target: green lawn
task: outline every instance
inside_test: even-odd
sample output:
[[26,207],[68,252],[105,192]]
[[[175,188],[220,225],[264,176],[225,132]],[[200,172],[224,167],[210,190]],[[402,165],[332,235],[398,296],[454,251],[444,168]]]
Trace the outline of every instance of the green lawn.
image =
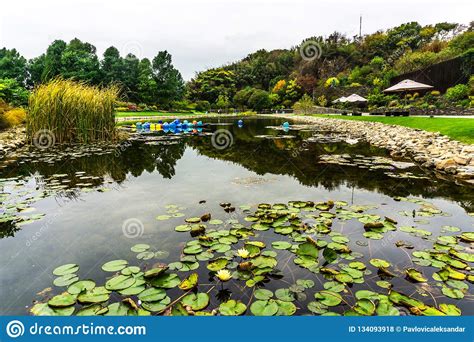
[[116,112],[115,115],[117,117],[138,117],[159,116],[180,116],[199,115],[204,115],[204,113],[199,112],[189,113],[185,113],[165,112]]
[[392,124],[421,129],[428,131],[437,132],[459,141],[470,144],[474,144],[474,119],[466,118],[445,118],[437,117],[433,118],[423,117],[386,117],[364,116],[357,117],[336,115],[315,115],[317,114],[311,116],[350,120],[367,121],[380,122],[386,124]]

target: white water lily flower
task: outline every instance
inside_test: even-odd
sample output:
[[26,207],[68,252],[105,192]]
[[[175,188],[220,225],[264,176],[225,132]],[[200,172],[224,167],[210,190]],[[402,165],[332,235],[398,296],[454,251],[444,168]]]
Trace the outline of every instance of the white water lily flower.
[[237,255],[244,259],[249,257],[249,253],[250,254],[248,250],[244,248],[242,248],[237,250]]
[[231,273],[227,269],[223,269],[218,271],[217,272],[217,276],[221,281],[225,282],[231,279],[232,277]]

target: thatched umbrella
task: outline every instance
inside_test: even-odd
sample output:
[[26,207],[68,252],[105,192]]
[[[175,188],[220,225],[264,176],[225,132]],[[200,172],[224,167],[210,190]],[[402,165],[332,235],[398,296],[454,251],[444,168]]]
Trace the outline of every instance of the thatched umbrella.
[[405,92],[421,90],[425,90],[433,88],[433,86],[417,82],[409,79],[406,79],[384,90],[384,92],[389,93],[401,93]]

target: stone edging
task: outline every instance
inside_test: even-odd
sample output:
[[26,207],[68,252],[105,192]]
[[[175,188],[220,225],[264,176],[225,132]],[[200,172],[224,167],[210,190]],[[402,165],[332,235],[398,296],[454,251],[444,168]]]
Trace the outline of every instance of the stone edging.
[[340,119],[322,118],[280,114],[282,115],[270,115],[274,117],[283,118],[304,124],[314,125],[323,130],[344,132],[355,138],[364,139],[375,146],[387,149],[393,157],[407,157],[417,162],[423,167],[451,177],[463,183],[474,185],[474,146],[455,141],[437,132],[432,132],[395,125],[389,125],[377,122],[344,120]]

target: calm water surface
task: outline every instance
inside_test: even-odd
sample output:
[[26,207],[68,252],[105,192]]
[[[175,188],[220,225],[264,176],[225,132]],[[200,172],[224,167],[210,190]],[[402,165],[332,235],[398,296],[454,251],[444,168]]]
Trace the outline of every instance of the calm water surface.
[[[419,207],[416,203],[393,200],[397,196],[424,199],[450,215],[429,217],[423,228],[438,235],[443,225],[452,225],[472,232],[474,219],[467,214],[474,211],[474,192],[470,189],[437,179],[409,163],[402,168],[376,168],[361,165],[361,160],[378,157],[390,158],[387,152],[370,146],[363,142],[346,142],[328,138],[327,132],[314,132],[307,130],[291,130],[286,132],[268,127],[280,125],[283,120],[244,118],[244,127],[238,128],[235,119],[202,119],[213,123],[199,135],[177,134],[174,139],[156,140],[157,134],[112,149],[103,147],[98,149],[107,152],[72,150],[74,156],[62,157],[59,152],[33,150],[24,157],[12,156],[0,171],[2,200],[1,215],[30,199],[32,203],[20,215],[46,214],[42,219],[20,226],[7,222],[0,223],[0,311],[1,315],[26,314],[34,301],[43,298],[36,293],[52,286],[51,294],[61,293],[61,289],[53,286],[53,268],[66,263],[80,264],[80,279],[93,279],[100,285],[110,276],[99,268],[108,260],[125,259],[144,268],[159,262],[168,263],[179,259],[183,245],[191,239],[189,233],[176,233],[174,227],[183,223],[183,217],[160,221],[155,217],[166,213],[166,205],[173,204],[187,209],[179,210],[189,217],[211,212],[214,218],[225,220],[246,217],[238,206],[249,204],[254,210],[259,203],[286,203],[293,200],[321,201],[334,200],[356,205],[378,205],[370,212],[391,217],[398,221],[398,226],[413,225],[413,217],[400,215],[401,210],[411,212]],[[380,240],[367,240],[362,235],[364,230],[352,220],[333,224],[332,228],[349,236],[351,249],[364,254],[364,261],[376,257],[388,260],[401,269],[411,266],[410,250],[396,247],[394,242],[401,240],[429,249],[433,243],[398,231]],[[317,285],[297,303],[299,315],[307,313],[306,304],[314,299],[313,293],[321,289],[325,279],[293,264],[294,255],[288,251],[278,251],[279,267],[283,277],[266,283],[265,287],[273,290],[291,285],[298,279],[313,279]],[[463,309],[463,314],[474,314],[471,294],[461,301],[443,297],[435,286],[427,289],[434,296],[426,296],[419,292],[421,287],[399,277],[391,280],[397,290],[418,297],[431,305],[437,298],[446,303],[454,303]],[[215,283],[205,266],[200,266],[199,272],[204,291],[211,289],[212,307],[228,296],[247,301],[253,291],[236,282],[227,284],[224,290],[205,285]],[[130,247],[138,243],[146,243],[152,246],[152,250],[169,252],[169,257],[159,260],[137,260]],[[210,134],[218,129],[228,129],[232,134],[232,146],[219,150],[213,146]],[[132,219],[144,225],[141,236],[131,238],[124,234],[124,223]],[[344,156],[357,159],[343,165],[322,163],[321,156]],[[366,284],[354,284],[351,291],[378,288],[373,284],[381,278],[375,273],[366,278]],[[259,239],[268,243],[285,238],[267,231],[259,233]],[[223,212],[220,202],[231,202],[237,209],[233,215]],[[424,266],[423,271],[428,276],[437,269]],[[169,291],[171,298],[178,297],[179,289]]]

